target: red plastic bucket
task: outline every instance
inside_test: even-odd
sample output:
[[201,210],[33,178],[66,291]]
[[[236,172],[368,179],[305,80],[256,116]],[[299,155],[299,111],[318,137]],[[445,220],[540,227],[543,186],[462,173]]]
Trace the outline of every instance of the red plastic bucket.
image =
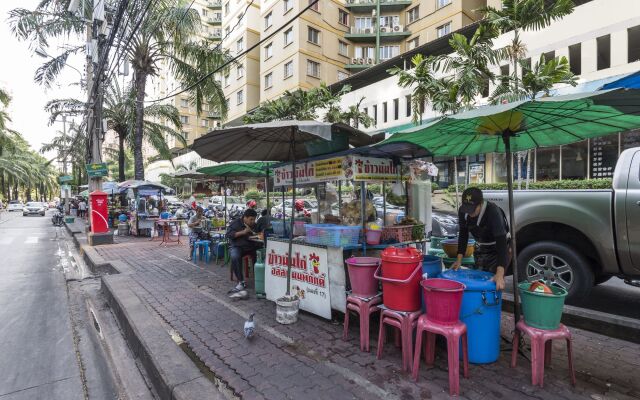
[[465,285],[459,282],[447,279],[435,278],[430,279],[426,279],[421,282],[426,308],[427,317],[432,321],[444,324],[451,324],[456,323],[459,319],[460,309]]
[[366,233],[366,243],[370,245],[376,245],[380,244],[382,232],[381,230],[367,230]]
[[402,311],[415,311],[421,309],[420,283],[421,273],[422,253],[414,248],[399,248],[389,247],[382,252],[381,256],[382,262],[380,267],[376,272],[375,277],[382,281],[383,295],[383,302],[386,307],[393,310]]
[[350,257],[346,262],[353,295],[365,298],[374,297],[378,292],[378,281],[374,278],[374,274],[381,262],[379,258],[367,257]]

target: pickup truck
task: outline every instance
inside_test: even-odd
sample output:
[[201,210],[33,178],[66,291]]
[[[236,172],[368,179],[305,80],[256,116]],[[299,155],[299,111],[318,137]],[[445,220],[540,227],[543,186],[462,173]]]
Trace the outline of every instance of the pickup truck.
[[[568,301],[576,302],[585,297],[593,286],[604,282],[614,276],[624,279],[626,283],[636,286],[640,286],[640,147],[625,150],[620,156],[616,166],[611,189],[605,190],[531,190],[514,192],[514,203],[519,279],[532,281],[542,279],[565,288],[569,291]],[[484,191],[484,198],[500,206],[508,217],[508,199],[506,191]]]

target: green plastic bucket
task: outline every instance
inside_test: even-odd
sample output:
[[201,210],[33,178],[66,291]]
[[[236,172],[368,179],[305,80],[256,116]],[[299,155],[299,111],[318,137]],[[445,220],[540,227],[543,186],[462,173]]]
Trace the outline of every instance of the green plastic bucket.
[[532,292],[528,290],[532,282],[523,282],[518,285],[522,306],[522,310],[526,324],[532,327],[545,330],[554,330],[558,328],[561,320],[565,299],[567,295],[567,291],[561,288],[551,285],[548,287],[552,290],[553,294],[546,294],[538,292]]

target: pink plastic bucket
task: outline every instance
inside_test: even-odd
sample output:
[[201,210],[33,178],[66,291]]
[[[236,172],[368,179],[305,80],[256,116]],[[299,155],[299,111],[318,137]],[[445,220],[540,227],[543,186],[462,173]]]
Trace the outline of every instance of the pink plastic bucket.
[[382,232],[381,230],[367,230],[366,233],[366,243],[370,245],[376,245],[380,244]]
[[460,309],[465,285],[459,282],[447,279],[435,278],[430,279],[426,279],[421,282],[426,308],[427,317],[432,321],[444,324],[451,324],[456,323],[459,319]]
[[351,257],[346,260],[353,295],[365,298],[369,298],[378,294],[378,281],[374,278],[374,274],[381,262],[380,258],[366,257]]

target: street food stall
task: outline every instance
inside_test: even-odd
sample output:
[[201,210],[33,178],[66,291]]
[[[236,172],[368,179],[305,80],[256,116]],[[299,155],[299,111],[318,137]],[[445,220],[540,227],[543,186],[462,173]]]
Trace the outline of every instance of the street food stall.
[[144,181],[126,181],[118,185],[119,192],[125,194],[129,203],[130,219],[130,226],[131,234],[138,236],[143,235],[150,236],[162,211],[162,196],[173,194],[173,189],[161,184]]

